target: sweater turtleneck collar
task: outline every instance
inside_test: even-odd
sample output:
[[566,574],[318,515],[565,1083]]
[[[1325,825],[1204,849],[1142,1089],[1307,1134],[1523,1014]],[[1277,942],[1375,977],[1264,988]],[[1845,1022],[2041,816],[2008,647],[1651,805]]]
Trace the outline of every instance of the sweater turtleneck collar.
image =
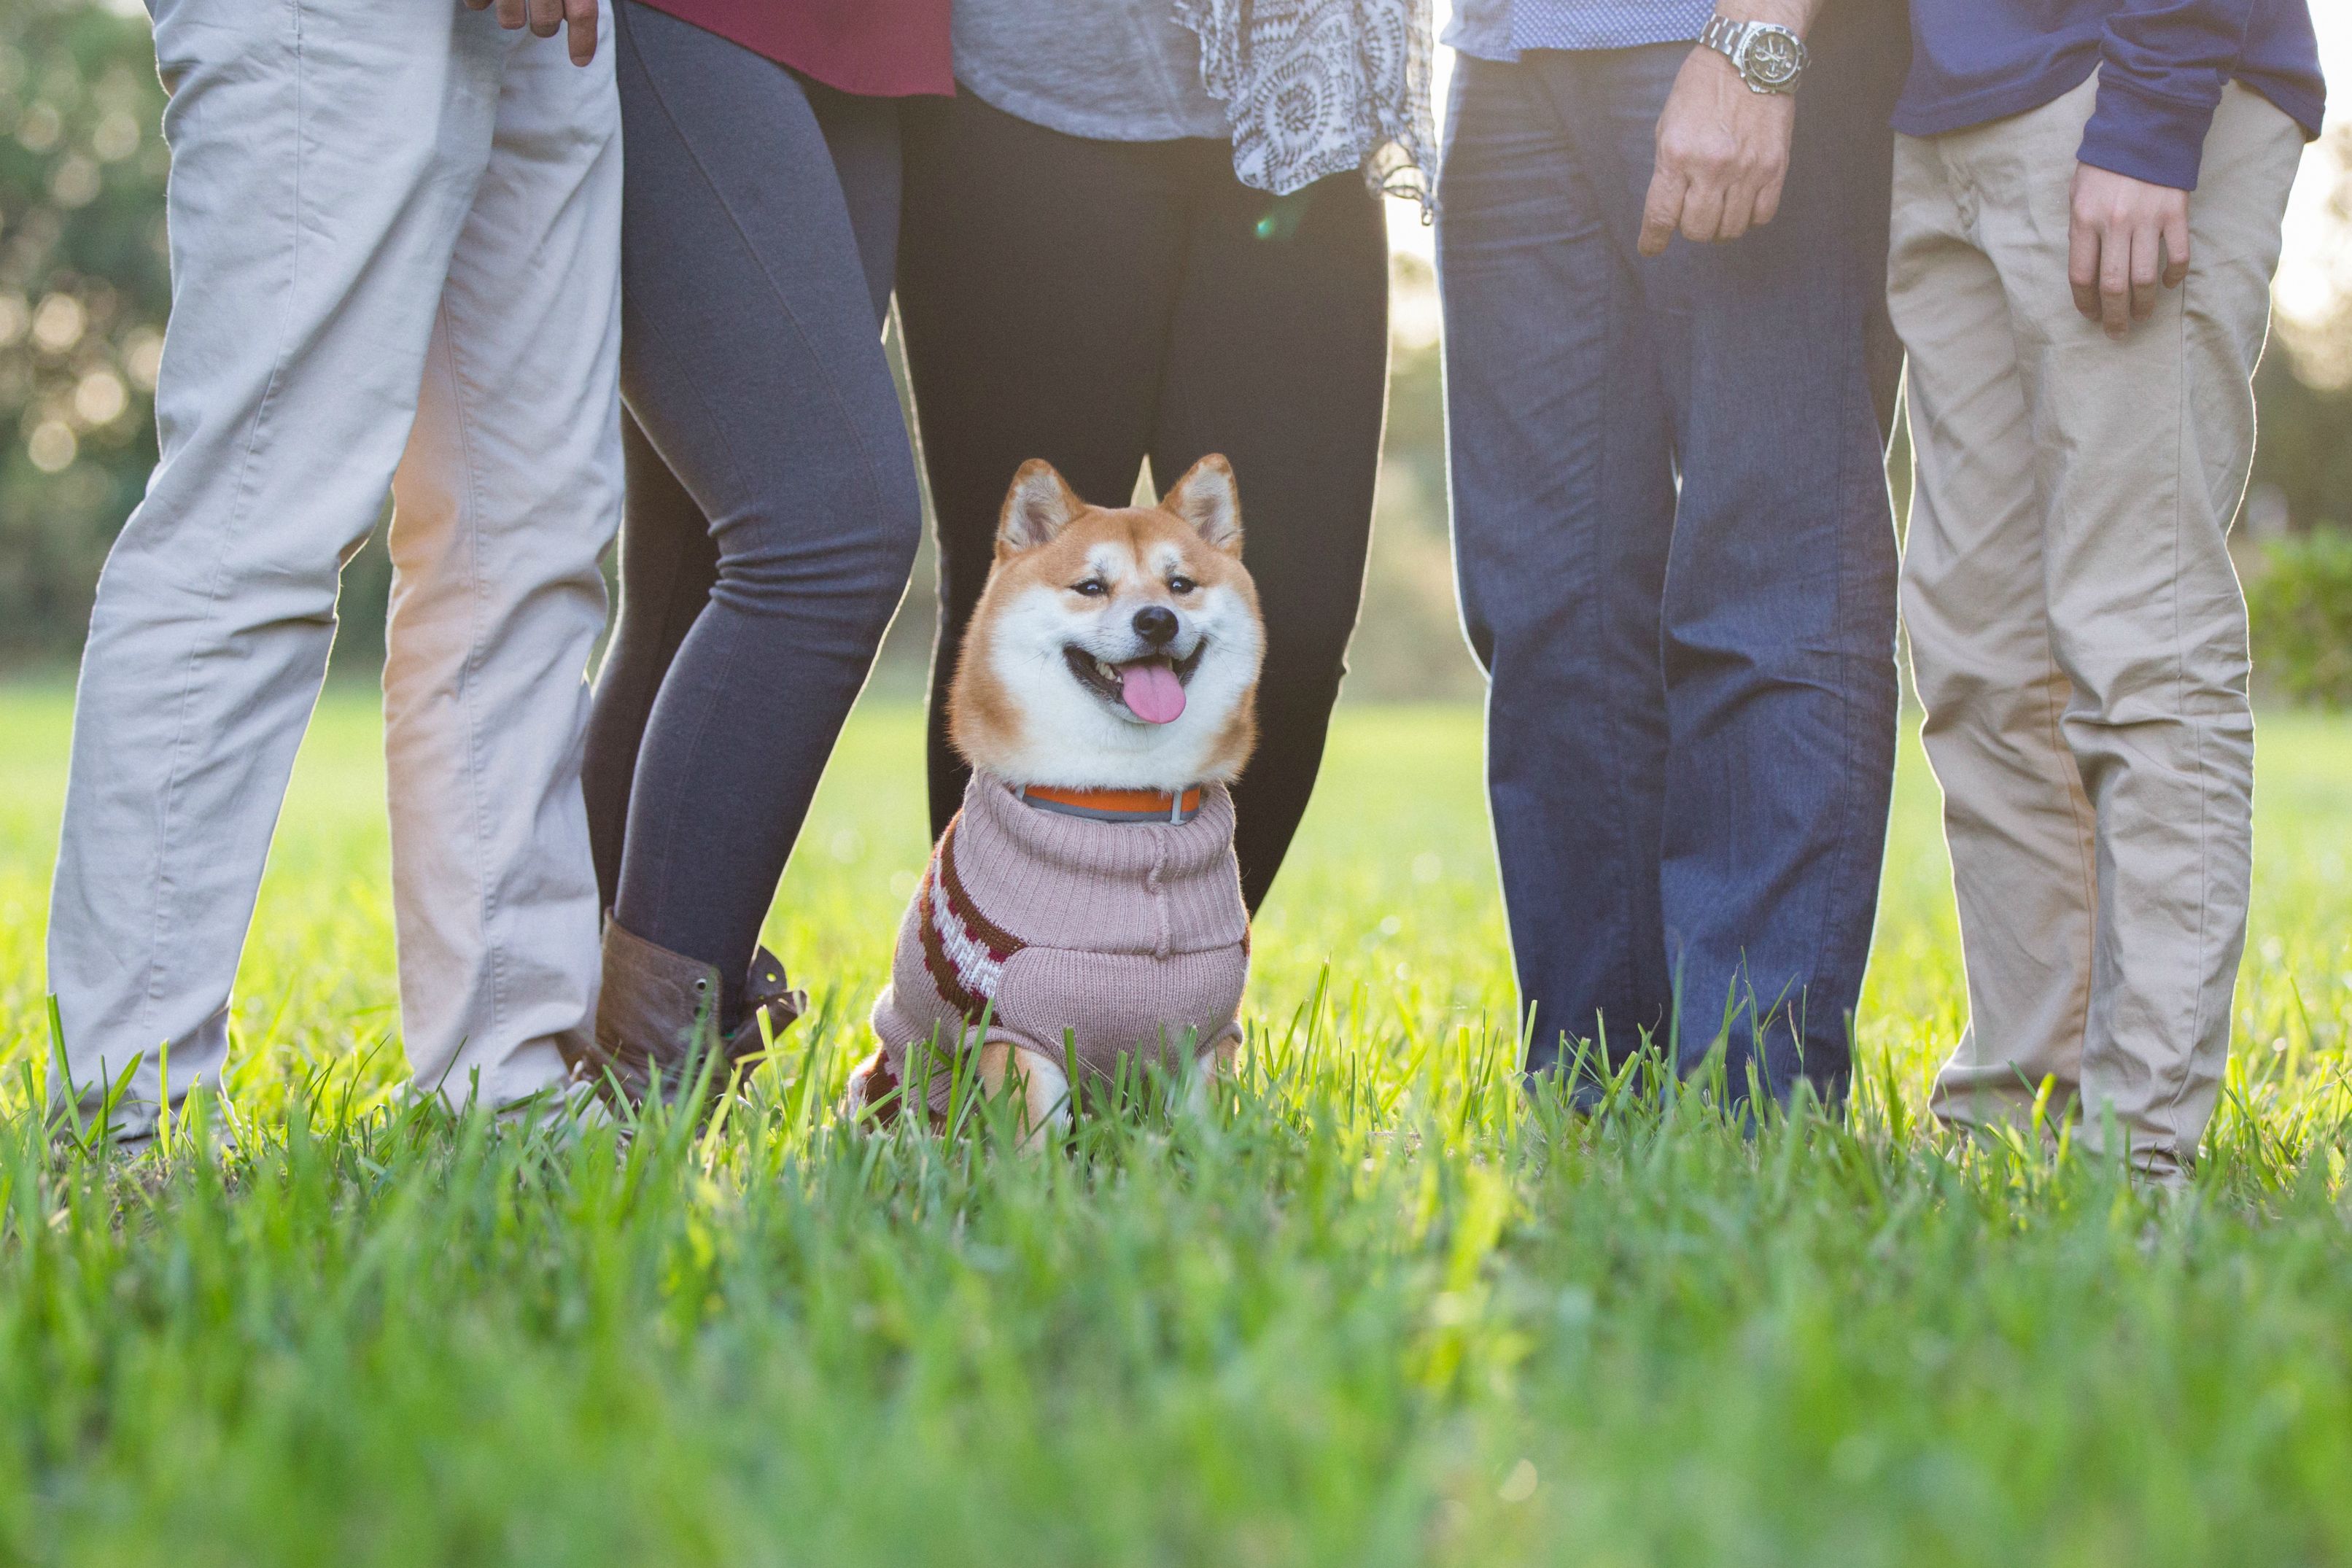
[[1117,876],[1157,872],[1160,880],[1226,872],[1234,818],[1229,795],[1222,784],[1202,785],[1199,809],[1187,822],[1107,821],[1038,809],[1021,799],[1016,788],[992,774],[975,771],[965,795],[964,814],[985,820],[988,837],[1001,836],[1026,853],[1072,871]]

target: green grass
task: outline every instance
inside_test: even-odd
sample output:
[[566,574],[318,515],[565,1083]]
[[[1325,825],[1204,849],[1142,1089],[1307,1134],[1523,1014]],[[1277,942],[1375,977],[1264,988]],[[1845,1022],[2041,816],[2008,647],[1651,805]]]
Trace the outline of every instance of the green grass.
[[[2079,1158],[1958,1148],[1919,1120],[1926,1082],[1962,1010],[1932,784],[1906,753],[1863,1040],[1868,1079],[1849,1121],[1799,1116],[1743,1138],[1690,1099],[1574,1122],[1509,1087],[1509,991],[1478,785],[1476,715],[1454,710],[1347,712],[1299,853],[1258,930],[1250,1080],[1214,1121],[1144,1112],[1088,1121],[1065,1153],[1016,1157],[984,1111],[957,1142],[846,1132],[829,1117],[922,851],[917,727],[903,708],[861,714],[836,760],[768,933],[821,1006],[716,1131],[660,1127],[621,1154],[402,1110],[373,708],[345,694],[324,706],[291,798],[243,973],[228,1099],[242,1152],[93,1163],[47,1152],[21,1120],[0,1136],[0,1563],[2313,1563],[2352,1554],[2352,1300],[2342,1064],[2352,1006],[2352,723],[2282,716],[2264,724],[2255,918],[2229,1099],[2192,1190],[2162,1200]],[[23,1108],[18,1069],[44,1051],[39,927],[68,716],[60,690],[0,691],[0,1107]]]

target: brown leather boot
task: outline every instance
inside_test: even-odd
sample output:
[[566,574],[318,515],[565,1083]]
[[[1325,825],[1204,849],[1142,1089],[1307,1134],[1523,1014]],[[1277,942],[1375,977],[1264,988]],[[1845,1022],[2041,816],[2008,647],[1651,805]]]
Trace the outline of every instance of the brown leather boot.
[[782,962],[763,946],[756,946],[747,976],[742,1019],[726,1038],[730,1061],[739,1063],[767,1049],[761,1032],[761,1018],[766,1018],[768,1038],[777,1038],[805,1012],[809,1001],[804,990],[790,987]]
[[742,1061],[765,1050],[759,1019],[767,1017],[770,1036],[781,1035],[806,1008],[806,994],[789,988],[782,963],[763,947],[756,950],[748,978],[743,1018],[722,1035],[717,1016],[722,993],[717,967],[657,946],[607,918],[603,946],[603,979],[593,1044],[572,1063],[573,1077],[597,1084],[600,1091],[631,1108],[643,1105],[658,1081],[663,1100],[673,1104],[700,1079],[712,1099],[726,1091]]

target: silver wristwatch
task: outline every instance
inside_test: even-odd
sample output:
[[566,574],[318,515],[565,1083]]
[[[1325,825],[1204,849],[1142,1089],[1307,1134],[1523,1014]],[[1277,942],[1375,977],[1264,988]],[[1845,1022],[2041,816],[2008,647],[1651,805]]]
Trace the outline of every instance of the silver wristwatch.
[[1751,91],[1772,94],[1794,94],[1810,56],[1799,35],[1785,26],[1753,21],[1736,21],[1718,15],[1709,18],[1698,43],[1725,56],[1734,65]]

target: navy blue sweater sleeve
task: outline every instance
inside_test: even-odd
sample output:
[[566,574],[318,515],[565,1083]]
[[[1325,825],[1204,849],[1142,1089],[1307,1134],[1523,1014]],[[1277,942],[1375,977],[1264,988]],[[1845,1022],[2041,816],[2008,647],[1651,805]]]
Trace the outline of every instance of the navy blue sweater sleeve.
[[2126,0],[2109,19],[2103,37],[2096,105],[2081,141],[2080,162],[2152,183],[2189,190],[2196,186],[2204,140],[2231,70],[2243,51],[2255,0]]

